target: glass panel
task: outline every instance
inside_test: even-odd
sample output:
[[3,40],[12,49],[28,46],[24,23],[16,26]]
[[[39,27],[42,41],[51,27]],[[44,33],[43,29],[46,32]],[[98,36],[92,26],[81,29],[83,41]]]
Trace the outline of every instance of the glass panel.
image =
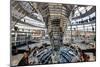
[[86,8],[88,12],[92,7],[93,6],[88,6]]
[[83,15],[86,11],[84,7],[80,7],[79,10]]

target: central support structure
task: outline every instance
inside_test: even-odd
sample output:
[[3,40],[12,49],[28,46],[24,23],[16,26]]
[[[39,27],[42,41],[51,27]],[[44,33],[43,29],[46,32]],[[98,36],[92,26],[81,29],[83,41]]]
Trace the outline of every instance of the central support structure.
[[51,32],[49,34],[51,42],[51,43],[53,50],[53,54],[54,58],[53,63],[58,63],[59,57],[60,59],[59,52],[60,48],[63,44],[63,40],[62,42],[63,38],[63,32],[60,26],[60,19],[53,19],[51,22],[51,27],[52,25]]
[[50,40],[53,51],[51,58],[52,58],[52,63],[59,63],[60,57],[60,53],[59,55],[60,48],[64,46],[63,43],[63,37],[65,30],[66,27],[69,22],[69,19],[68,19],[72,10],[73,6],[74,5],[68,5],[53,3],[48,3],[50,4],[46,3],[42,3],[44,4],[37,4],[40,6],[37,8],[41,9],[38,11],[40,11],[43,17],[44,21],[46,24],[47,30],[50,37]]
[[[60,48],[64,46],[63,43],[63,35],[65,31],[65,29],[68,23],[69,23],[68,18],[70,14],[69,10],[70,11],[69,9],[68,11],[65,9],[69,7],[66,7],[62,4],[50,4],[48,5],[49,9],[49,14],[50,12],[48,19],[48,28],[47,26],[49,34],[51,42],[51,45],[53,49],[53,54],[52,55],[54,59],[51,61],[54,63],[59,63],[60,57],[60,56],[59,52]],[[69,15],[67,15],[68,12]]]

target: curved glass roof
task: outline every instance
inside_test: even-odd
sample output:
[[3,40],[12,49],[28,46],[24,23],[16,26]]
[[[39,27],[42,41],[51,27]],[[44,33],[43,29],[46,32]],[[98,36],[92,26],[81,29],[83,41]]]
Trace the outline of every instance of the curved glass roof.
[[87,6],[81,7],[82,6],[78,7],[75,8],[73,17],[75,17],[80,16],[80,15],[85,13],[91,9],[92,7],[93,6],[89,6],[85,7]]

